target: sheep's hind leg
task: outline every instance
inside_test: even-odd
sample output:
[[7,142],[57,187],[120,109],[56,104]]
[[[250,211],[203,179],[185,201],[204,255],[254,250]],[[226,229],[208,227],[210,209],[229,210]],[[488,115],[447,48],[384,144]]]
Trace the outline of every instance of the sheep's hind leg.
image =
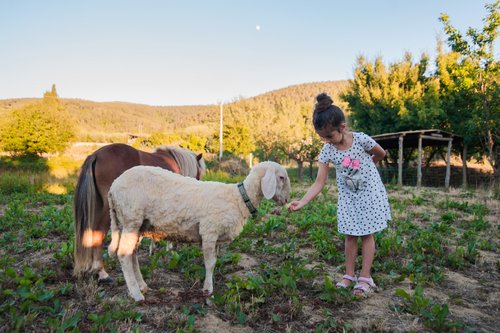
[[207,241],[204,239],[202,244],[203,250],[206,275],[204,283],[203,290],[206,294],[211,295],[213,292],[213,273],[216,261],[216,240],[211,240]]
[[136,256],[136,246],[138,242],[139,237],[137,232],[127,232],[123,231],[122,234],[118,251],[118,257],[121,264],[125,280],[130,294],[135,301],[142,301],[145,299],[142,293],[141,293],[139,284],[136,278],[134,267],[134,256]]
[[135,250],[133,256],[132,255],[133,268],[134,274],[137,282],[140,289],[143,293],[148,291],[149,289],[143,278],[141,273],[140,270],[139,262],[138,261],[137,250]]

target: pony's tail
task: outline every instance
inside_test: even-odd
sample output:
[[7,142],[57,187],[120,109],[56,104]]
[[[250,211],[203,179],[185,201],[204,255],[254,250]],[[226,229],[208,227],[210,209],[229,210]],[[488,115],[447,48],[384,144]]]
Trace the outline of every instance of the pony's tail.
[[119,221],[117,217],[117,213],[115,209],[115,204],[113,199],[112,192],[108,192],[108,201],[110,209],[110,217],[111,221],[110,225],[111,229],[111,242],[108,248],[108,253],[111,257],[115,256],[118,250],[121,236],[119,225],[118,227]]
[[74,208],[75,224],[74,247],[74,264],[73,275],[77,276],[92,270],[93,254],[92,237],[92,233],[95,228],[96,222],[98,200],[100,196],[97,191],[94,179],[94,173],[96,157],[93,153],[87,158],[82,166],[74,194]]

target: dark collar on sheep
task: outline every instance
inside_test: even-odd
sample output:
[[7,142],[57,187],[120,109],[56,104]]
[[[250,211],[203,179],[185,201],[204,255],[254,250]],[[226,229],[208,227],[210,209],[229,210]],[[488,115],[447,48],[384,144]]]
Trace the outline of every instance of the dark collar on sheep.
[[257,211],[257,210],[253,205],[250,200],[246,191],[243,183],[238,183],[237,185],[240,193],[247,207],[252,215],[255,215]]

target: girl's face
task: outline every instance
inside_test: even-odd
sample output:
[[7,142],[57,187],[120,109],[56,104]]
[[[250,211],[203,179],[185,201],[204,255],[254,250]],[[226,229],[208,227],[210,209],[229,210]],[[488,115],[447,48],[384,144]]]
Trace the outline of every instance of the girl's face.
[[336,127],[327,126],[321,130],[316,131],[316,132],[321,138],[325,143],[328,143],[336,145],[342,142],[344,138],[345,130],[346,127],[344,123]]

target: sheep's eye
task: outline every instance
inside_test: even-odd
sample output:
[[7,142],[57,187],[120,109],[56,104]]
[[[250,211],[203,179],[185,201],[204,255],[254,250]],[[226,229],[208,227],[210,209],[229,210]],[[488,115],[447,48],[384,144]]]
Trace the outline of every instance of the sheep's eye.
[[281,181],[284,181],[285,179],[285,177],[283,176],[281,176],[279,177]]

